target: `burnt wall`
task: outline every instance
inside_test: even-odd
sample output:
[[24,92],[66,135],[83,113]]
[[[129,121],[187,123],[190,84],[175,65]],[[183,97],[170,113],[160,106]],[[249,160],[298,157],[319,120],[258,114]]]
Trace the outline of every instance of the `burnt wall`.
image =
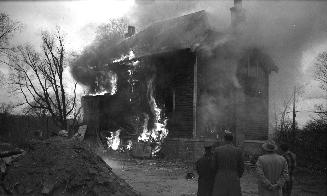
[[211,53],[204,52],[199,52],[197,62],[198,72],[197,77],[198,81],[197,100],[197,120],[196,137],[201,138],[205,138],[216,139],[217,135],[222,136],[225,129],[235,133],[236,121],[236,104],[235,106],[236,99],[235,94],[236,88],[234,80],[234,67],[236,66],[237,58],[227,46],[222,46],[217,48]]
[[215,138],[217,135],[222,136],[225,129],[232,131],[236,137],[236,143],[242,143],[244,139],[253,140],[263,140],[268,138],[268,122],[269,72],[267,63],[269,63],[265,55],[255,48],[244,49],[243,51],[236,53],[226,45],[217,48],[210,54],[199,53],[198,58],[198,81],[197,124],[196,137],[203,138]]
[[87,130],[85,134],[85,138],[95,138],[99,129],[99,103],[101,96],[83,96],[81,100],[82,104],[83,112],[83,123],[87,124]]
[[[86,96],[82,98],[82,102],[84,110],[84,122],[88,124],[88,128],[87,135],[94,136],[98,134],[106,135],[111,132],[121,129],[121,137],[135,138],[142,133],[145,120],[148,117],[148,130],[152,129],[154,125],[155,115],[151,105],[151,94],[155,99],[156,104],[161,110],[161,119],[168,118],[167,127],[169,131],[169,137],[176,137],[185,138],[192,137],[193,127],[193,107],[194,71],[195,55],[189,49],[185,49],[142,57],[136,60],[120,62],[109,66],[110,70],[117,74],[118,78],[117,83],[117,92],[113,95],[108,94],[97,96]],[[151,87],[148,86],[151,82]],[[133,74],[130,73],[132,69]]]
[[157,71],[155,96],[168,119],[167,127],[169,131],[168,137],[189,138],[193,137],[193,114],[194,80],[194,67],[196,58],[195,54],[188,49],[185,49],[167,53],[152,57]]
[[248,49],[245,53],[242,59],[240,59],[237,74],[241,86],[242,96],[238,97],[237,127],[238,131],[242,133],[245,140],[266,140],[268,137],[268,113],[269,83],[269,70],[266,70],[266,62],[261,53],[256,52],[255,53],[256,49]]

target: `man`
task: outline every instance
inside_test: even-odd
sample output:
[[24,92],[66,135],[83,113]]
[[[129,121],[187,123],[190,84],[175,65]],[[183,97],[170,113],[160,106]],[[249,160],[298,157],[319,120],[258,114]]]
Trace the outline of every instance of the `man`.
[[214,144],[212,146],[212,151],[213,151],[218,147],[219,147],[221,142],[218,134],[216,136],[216,140]]
[[241,196],[240,176],[242,177],[244,170],[244,164],[241,150],[232,144],[233,140],[233,135],[229,132],[225,132],[224,139],[224,145],[217,148],[216,149],[213,156],[213,170],[216,175],[213,190],[212,196]]
[[212,165],[212,157],[213,159],[212,152],[212,146],[205,146],[205,153],[203,157],[199,159],[196,163],[196,169],[199,176],[198,181],[198,189],[197,196],[211,196],[212,192],[213,183],[214,179],[214,174],[211,167]]
[[285,183],[282,189],[283,195],[284,196],[290,196],[291,194],[292,189],[293,185],[293,173],[296,166],[296,155],[292,152],[289,149],[288,145],[286,144],[282,144],[281,143],[280,148],[282,152],[282,156],[286,159],[288,167],[289,177],[287,181]]
[[257,163],[256,162],[257,167],[258,185],[259,196],[282,196],[282,188],[285,182],[288,178],[288,170],[287,163],[284,157],[280,156],[281,155],[276,154],[277,147],[273,141],[268,141],[262,145],[262,148],[265,152],[265,154],[259,157]]

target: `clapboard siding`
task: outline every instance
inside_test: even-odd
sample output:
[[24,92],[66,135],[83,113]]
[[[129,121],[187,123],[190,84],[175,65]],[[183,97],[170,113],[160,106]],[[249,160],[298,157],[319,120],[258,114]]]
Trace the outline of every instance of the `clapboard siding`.
[[195,57],[193,53],[190,52],[186,53],[180,54],[180,59],[184,58],[184,60],[177,62],[174,66],[175,77],[173,79],[173,83],[172,87],[175,91],[175,111],[173,111],[169,133],[169,137],[176,137],[185,138],[192,137],[193,125],[193,99],[194,77],[194,71]]

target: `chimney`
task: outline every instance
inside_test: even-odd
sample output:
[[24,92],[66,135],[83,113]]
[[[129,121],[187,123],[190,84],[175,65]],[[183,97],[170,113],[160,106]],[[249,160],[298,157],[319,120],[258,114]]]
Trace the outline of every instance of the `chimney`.
[[125,34],[125,38],[128,38],[134,35],[135,33],[135,27],[133,26],[128,26],[128,32]]
[[242,0],[234,0],[234,7],[230,8],[231,14],[231,24],[232,28],[237,28],[241,23],[245,21],[245,16],[244,9],[242,7]]

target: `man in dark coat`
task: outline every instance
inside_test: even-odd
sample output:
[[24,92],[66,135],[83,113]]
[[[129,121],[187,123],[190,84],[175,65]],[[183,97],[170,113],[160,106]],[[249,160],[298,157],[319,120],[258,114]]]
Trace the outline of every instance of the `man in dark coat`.
[[293,173],[296,166],[296,155],[292,152],[289,150],[289,146],[286,144],[282,144],[281,143],[280,148],[282,152],[282,156],[286,159],[288,167],[289,177],[286,181],[282,189],[283,195],[284,196],[290,196],[292,191],[293,183]]
[[219,147],[215,150],[213,158],[213,170],[216,174],[215,179],[212,196],[241,196],[240,178],[243,174],[244,170],[244,164],[241,150],[232,144],[233,136],[230,132],[226,132],[224,136],[225,145]]
[[205,153],[203,157],[199,159],[196,163],[196,169],[199,176],[198,181],[198,189],[197,196],[211,196],[212,192],[212,189],[215,175],[214,174],[211,167],[212,165],[212,160],[213,156],[212,151],[212,146],[205,146]]

